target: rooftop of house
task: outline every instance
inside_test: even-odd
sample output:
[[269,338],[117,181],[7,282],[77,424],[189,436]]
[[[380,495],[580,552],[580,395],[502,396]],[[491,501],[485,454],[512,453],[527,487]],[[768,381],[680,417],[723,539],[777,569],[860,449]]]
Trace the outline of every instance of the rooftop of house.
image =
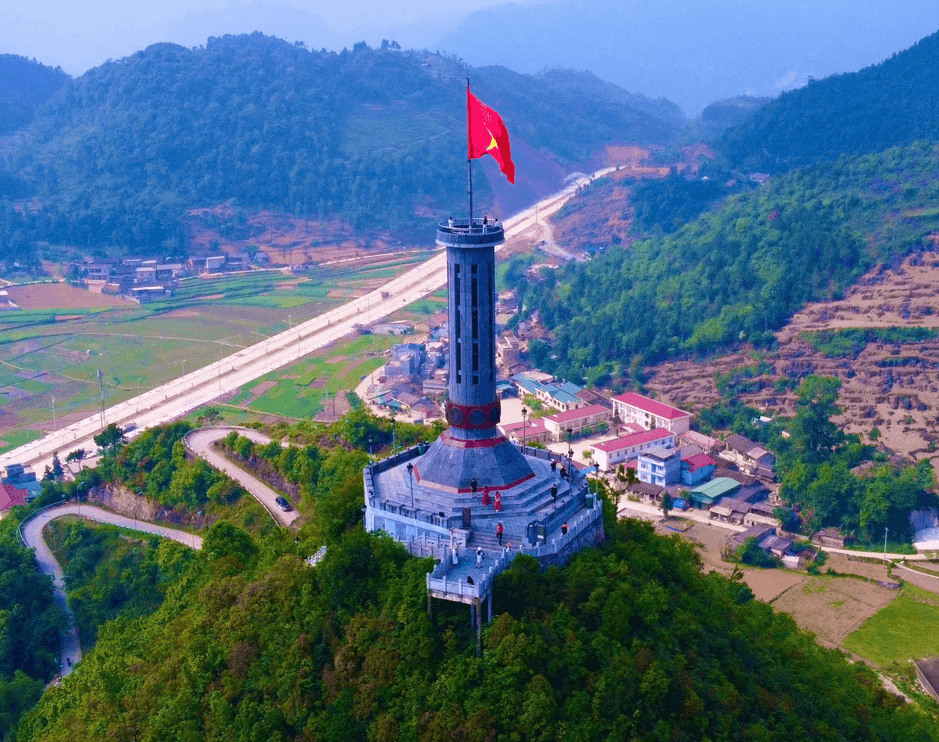
[[732,434],[725,439],[725,442],[728,447],[742,454],[747,454],[754,449],[758,448],[765,453],[767,452],[757,443],[739,434]]
[[715,466],[716,462],[708,454],[700,453],[683,459],[682,460],[682,464],[691,471],[696,471],[699,469],[709,466]]
[[716,501],[719,497],[727,495],[739,489],[740,485],[737,481],[726,477],[718,477],[695,487],[692,492]]
[[545,428],[544,424],[540,418],[531,418],[525,421],[503,424],[500,426],[505,434],[512,433],[516,433],[521,434],[523,428],[527,434],[531,434],[543,432]]
[[662,427],[656,429],[634,433],[601,443],[595,444],[592,447],[597,450],[609,453],[641,444],[672,437],[675,435]]
[[607,409],[600,405],[591,405],[588,406],[556,413],[545,417],[544,419],[557,423],[563,423],[581,419],[599,414],[608,413]]
[[681,437],[688,442],[706,449],[711,449],[719,446],[721,442],[720,440],[696,431],[689,430],[681,434]]
[[631,392],[614,397],[613,399],[627,405],[629,405],[653,415],[669,420],[673,420],[685,417],[690,417],[691,413],[669,405],[648,398],[633,392]]
[[640,456],[652,458],[663,461],[674,458],[679,457],[679,450],[662,446],[657,447],[654,447],[640,453]]
[[15,506],[26,504],[27,498],[30,493],[26,490],[17,488],[9,484],[0,484],[0,511],[7,510]]

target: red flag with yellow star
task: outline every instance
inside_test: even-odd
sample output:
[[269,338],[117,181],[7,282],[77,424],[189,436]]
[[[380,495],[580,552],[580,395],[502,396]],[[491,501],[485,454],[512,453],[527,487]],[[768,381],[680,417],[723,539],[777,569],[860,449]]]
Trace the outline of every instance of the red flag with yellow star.
[[467,86],[468,136],[468,159],[479,158],[486,154],[492,155],[510,183],[515,183],[515,167],[511,157],[511,151],[508,133],[501,116],[474,96]]

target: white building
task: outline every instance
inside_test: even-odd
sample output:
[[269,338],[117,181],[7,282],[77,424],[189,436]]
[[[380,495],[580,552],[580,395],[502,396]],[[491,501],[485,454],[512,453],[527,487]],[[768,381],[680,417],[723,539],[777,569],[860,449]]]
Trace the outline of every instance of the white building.
[[611,398],[615,409],[622,423],[636,422],[648,430],[657,428],[664,428],[677,435],[687,432],[690,427],[691,413],[631,392]]
[[646,430],[617,438],[613,440],[595,444],[591,447],[593,460],[600,470],[608,470],[638,456],[642,451],[657,447],[675,447],[675,435],[662,427],[651,431]]

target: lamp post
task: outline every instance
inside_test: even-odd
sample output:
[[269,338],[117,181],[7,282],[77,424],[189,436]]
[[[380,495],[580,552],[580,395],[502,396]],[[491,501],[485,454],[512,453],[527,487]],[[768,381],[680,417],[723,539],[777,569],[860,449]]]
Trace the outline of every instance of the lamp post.
[[886,559],[887,539],[888,529],[889,528],[885,527],[885,531],[884,550],[884,554],[883,559],[884,563],[886,563]]
[[390,415],[391,426],[392,438],[392,454],[393,456],[397,448],[396,444],[395,421],[395,417],[393,411]]
[[370,458],[372,455],[372,443],[373,439],[372,435],[368,435],[369,453]]
[[567,435],[568,449],[569,469],[572,464],[572,458],[573,452],[571,443],[573,430],[571,428],[567,428],[566,431]]
[[414,502],[413,479],[413,471],[414,467],[413,463],[409,462],[407,466],[407,469],[409,477],[409,481],[411,498],[411,502],[412,510],[414,509]]
[[52,399],[53,424],[53,430],[56,431],[57,429],[57,424],[55,404],[56,397],[53,394]]
[[521,409],[521,413],[523,418],[523,427],[522,431],[523,435],[523,450],[526,446],[527,436],[526,437],[527,423],[527,418],[528,412],[527,408],[523,406]]

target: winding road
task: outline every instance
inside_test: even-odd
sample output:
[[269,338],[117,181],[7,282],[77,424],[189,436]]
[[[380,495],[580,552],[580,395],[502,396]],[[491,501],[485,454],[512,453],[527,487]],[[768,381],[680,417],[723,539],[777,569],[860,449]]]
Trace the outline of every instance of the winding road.
[[284,511],[276,504],[278,493],[212,449],[212,445],[234,431],[258,443],[267,444],[271,442],[270,438],[252,429],[235,427],[216,427],[191,431],[185,438],[185,444],[192,452],[205,460],[213,467],[221,471],[240,484],[261,503],[279,525],[287,528],[300,516],[296,510]]
[[60,635],[60,674],[64,676],[70,673],[74,666],[82,657],[77,627],[67,603],[62,569],[42,536],[42,532],[46,525],[54,519],[68,515],[74,515],[91,520],[168,538],[196,549],[202,549],[202,538],[192,533],[169,528],[116,514],[93,505],[83,504],[61,504],[38,512],[20,526],[20,534],[27,548],[35,549],[35,558],[41,572],[53,577],[55,603],[69,616],[69,628]]

